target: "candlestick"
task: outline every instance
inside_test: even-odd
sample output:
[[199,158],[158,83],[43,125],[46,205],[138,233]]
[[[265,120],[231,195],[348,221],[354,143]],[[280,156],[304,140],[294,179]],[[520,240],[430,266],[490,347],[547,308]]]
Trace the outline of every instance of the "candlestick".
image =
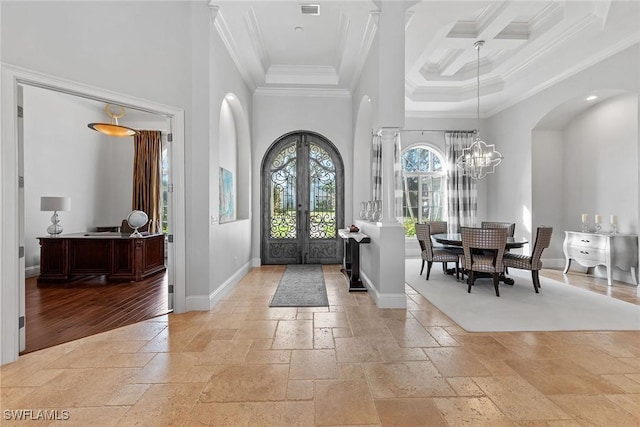
[[595,222],[596,224],[600,224],[601,222],[601,216],[600,214],[596,214],[594,218],[595,218]]
[[617,215],[611,215],[610,218],[610,224],[617,224]]
[[582,223],[586,223],[588,219],[588,215],[583,213],[582,216]]
[[588,219],[588,215],[585,213],[581,214],[582,226],[581,228],[582,232],[588,232],[588,222],[587,224]]

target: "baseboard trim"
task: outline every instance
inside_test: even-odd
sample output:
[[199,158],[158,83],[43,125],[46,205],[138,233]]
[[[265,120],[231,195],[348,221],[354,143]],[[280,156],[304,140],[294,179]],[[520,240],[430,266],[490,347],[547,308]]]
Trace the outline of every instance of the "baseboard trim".
[[406,308],[406,296],[404,293],[400,294],[381,293],[371,284],[371,280],[361,270],[360,274],[360,278],[367,288],[367,290],[378,308]]
[[186,311],[208,311],[212,308],[234,288],[237,283],[253,268],[253,262],[251,259],[239,269],[235,273],[213,292],[207,296],[203,295],[193,296],[188,296],[186,299]]

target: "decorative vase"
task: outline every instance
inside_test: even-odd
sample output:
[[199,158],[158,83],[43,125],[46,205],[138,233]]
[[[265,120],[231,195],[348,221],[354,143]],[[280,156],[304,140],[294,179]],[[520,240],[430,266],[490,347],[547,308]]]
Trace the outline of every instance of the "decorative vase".
[[366,202],[361,202],[361,206],[359,215],[360,219],[366,219],[366,213],[367,207]]
[[373,219],[373,203],[372,201],[368,201],[366,205],[366,218],[368,221],[372,221]]
[[376,222],[380,220],[382,216],[382,201],[380,200],[375,200],[373,203],[373,216],[372,220]]

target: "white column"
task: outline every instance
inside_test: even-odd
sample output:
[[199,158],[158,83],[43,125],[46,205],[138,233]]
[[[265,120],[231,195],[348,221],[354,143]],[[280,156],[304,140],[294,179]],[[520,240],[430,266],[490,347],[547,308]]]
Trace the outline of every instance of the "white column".
[[398,128],[382,128],[379,132],[381,137],[382,153],[382,217],[380,221],[383,223],[396,223],[398,222],[395,216],[395,177],[394,162],[395,145],[397,138]]

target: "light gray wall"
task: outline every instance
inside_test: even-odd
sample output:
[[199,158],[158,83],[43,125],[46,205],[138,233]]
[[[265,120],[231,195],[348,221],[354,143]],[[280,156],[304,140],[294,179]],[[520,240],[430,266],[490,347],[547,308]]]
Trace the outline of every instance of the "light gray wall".
[[[565,222],[565,196],[566,192],[564,175],[566,171],[575,171],[570,164],[576,159],[570,156],[566,160],[564,155],[565,149],[562,130],[535,130],[532,134],[532,169],[534,173],[532,180],[532,223],[534,228],[543,225],[554,226],[554,231],[551,245],[544,253],[544,258],[555,260],[556,267],[562,266],[564,261],[562,245],[564,236],[563,229]],[[535,239],[535,229],[532,235]]]
[[[245,111],[251,112],[251,95],[213,26],[206,1],[119,2],[103,1],[81,2],[25,2],[1,1],[1,62],[71,81],[183,109],[185,113],[185,169],[186,275],[186,295],[197,300],[196,306],[202,307],[202,301],[208,302],[210,295],[230,280],[240,267],[249,263],[250,247],[250,225],[248,221],[218,233],[210,220],[211,215],[217,216],[218,206],[211,189],[213,182],[217,186],[220,105],[226,94],[234,92]],[[213,273],[210,264],[218,266]]]
[[564,130],[564,226],[568,229],[579,230],[581,225],[581,213],[587,213],[593,230],[595,213],[602,215],[602,231],[609,231],[610,227],[609,223],[610,215],[615,214],[618,218],[618,229],[620,233],[638,234],[637,210],[638,198],[638,124],[637,120],[638,94],[626,94],[598,103],[574,119]]
[[[533,178],[538,172],[532,170],[532,144],[533,132],[537,125],[549,112],[571,100],[585,96],[592,91],[603,90],[622,90],[637,94],[640,88],[640,45],[636,44],[586,69],[491,117],[488,121],[486,136],[488,142],[495,144],[505,158],[494,174],[487,177],[488,193],[488,216],[510,218],[517,222],[516,230],[523,230],[523,236],[532,239],[533,219],[531,213],[540,207],[533,205]],[[638,176],[633,174],[627,181],[629,193],[638,193]],[[603,176],[603,186],[613,188],[621,184]],[[637,210],[630,215],[633,226],[637,227],[639,218]],[[561,224],[548,224],[561,231],[565,225]],[[636,131],[634,139],[636,147],[640,140]],[[637,159],[633,170],[638,171]],[[632,153],[630,157],[639,158]],[[554,231],[555,239],[559,233]]]

